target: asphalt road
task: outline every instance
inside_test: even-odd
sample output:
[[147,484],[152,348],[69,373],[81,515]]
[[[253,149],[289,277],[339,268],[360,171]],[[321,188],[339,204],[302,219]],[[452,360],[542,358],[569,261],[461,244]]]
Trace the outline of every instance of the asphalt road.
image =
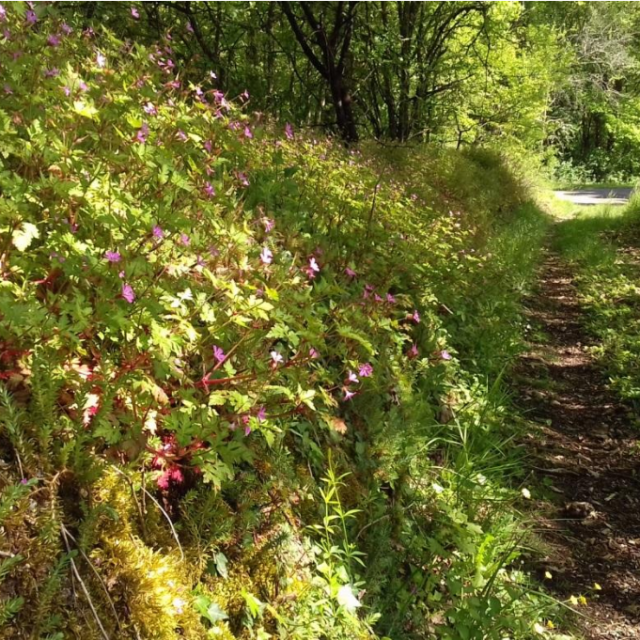
[[625,204],[629,199],[633,190],[632,188],[594,188],[592,189],[582,189],[570,191],[554,191],[555,194],[559,199],[571,202],[578,205],[594,205],[615,204],[613,205]]

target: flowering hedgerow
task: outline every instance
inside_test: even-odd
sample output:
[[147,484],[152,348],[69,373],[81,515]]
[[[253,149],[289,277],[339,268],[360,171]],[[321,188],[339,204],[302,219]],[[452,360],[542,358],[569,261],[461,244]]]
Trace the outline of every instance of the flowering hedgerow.
[[[248,95],[226,96],[213,68],[193,77],[180,66],[169,35],[149,49],[58,19],[49,4],[0,6],[0,64],[3,98],[0,108],[0,451],[16,449],[17,496],[34,494],[43,544],[32,544],[31,515],[22,519],[30,562],[17,565],[26,585],[39,585],[39,568],[56,578],[73,561],[76,544],[103,584],[92,590],[94,602],[116,630],[118,613],[135,627],[137,637],[202,637],[209,630],[239,637],[372,638],[370,605],[383,611],[383,631],[400,624],[412,638],[431,628],[430,605],[443,601],[466,625],[499,589],[486,576],[508,556],[494,537],[488,505],[477,498],[448,504],[450,492],[430,482],[432,444],[456,442],[453,430],[440,438],[459,403],[472,416],[457,430],[466,448],[477,442],[463,433],[490,433],[489,411],[465,348],[465,335],[482,335],[488,353],[474,352],[481,372],[504,364],[504,344],[513,338],[513,303],[506,324],[495,320],[504,285],[514,252],[501,262],[482,252],[493,210],[516,207],[501,183],[470,199],[478,211],[462,213],[445,182],[435,193],[434,166],[422,166],[423,157],[349,148],[245,112]],[[372,559],[367,599],[360,592],[359,554],[346,531],[358,510],[343,511],[336,494],[342,475],[322,483],[332,453],[337,464],[355,470],[348,504],[363,507],[356,538]],[[275,590],[267,608],[256,596],[261,577],[248,574],[244,556],[275,548],[284,530],[291,535],[284,570],[264,554]],[[50,599],[38,596],[46,615],[23,615],[18,622],[38,636],[77,625],[74,602],[60,601],[59,617],[48,615]],[[305,524],[320,521],[325,547],[311,546]],[[451,477],[471,478],[467,448],[459,472]],[[309,508],[309,496],[322,496],[325,514]],[[446,590],[440,575],[470,587]],[[415,622],[407,624],[396,614],[399,601]],[[431,527],[436,499],[442,522]],[[133,6],[129,18],[135,25],[142,12]],[[469,184],[482,184],[487,173],[479,172]],[[487,562],[476,560],[474,544],[481,548]],[[469,409],[480,395],[483,410]],[[12,541],[20,527],[6,528]],[[442,154],[437,167],[454,157]],[[166,521],[147,502],[150,496]],[[481,171],[467,159],[464,168]]]
[[403,188],[352,162],[351,155],[329,141],[311,140],[286,127],[259,128],[207,75],[199,85],[181,79],[169,41],[150,50],[97,36],[89,29],[77,33],[63,23],[7,12],[1,44],[5,96],[0,113],[2,237],[0,337],[5,354],[2,376],[15,389],[28,386],[33,357],[46,358],[65,390],[57,428],[60,438],[72,438],[79,428],[89,433],[97,451],[135,440],[140,462],[157,470],[159,487],[182,482],[186,466],[216,486],[233,477],[235,464],[250,460],[253,440],[262,439],[270,446],[285,439],[291,422],[312,421],[329,429],[343,404],[394,391],[394,370],[441,363],[428,312],[415,310],[426,296],[421,271],[393,254],[429,252],[432,265],[439,255],[455,256],[451,246],[462,241],[447,218],[430,220]]

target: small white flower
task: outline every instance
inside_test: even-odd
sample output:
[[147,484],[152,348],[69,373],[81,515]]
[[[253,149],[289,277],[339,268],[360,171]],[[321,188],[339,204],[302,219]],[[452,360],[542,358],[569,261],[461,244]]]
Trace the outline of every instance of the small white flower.
[[182,614],[184,610],[186,603],[184,599],[178,597],[173,600],[172,604],[174,609],[178,614]]
[[348,611],[353,612],[362,605],[354,593],[351,585],[347,584],[340,587],[337,596],[338,603]]
[[524,488],[521,491],[522,495],[525,499],[529,499],[531,498],[531,494],[529,490],[530,489]]
[[436,483],[433,483],[432,486],[433,490],[438,494],[440,494],[444,492],[444,488],[440,485]]
[[540,624],[536,622],[533,626],[533,628],[534,632],[540,635],[544,635],[546,633],[546,629]]

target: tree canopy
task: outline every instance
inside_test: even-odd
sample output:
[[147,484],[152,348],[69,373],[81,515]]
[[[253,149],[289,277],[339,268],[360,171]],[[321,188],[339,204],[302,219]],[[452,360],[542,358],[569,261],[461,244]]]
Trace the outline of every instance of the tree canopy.
[[575,165],[595,179],[614,173],[628,176],[638,169],[633,154],[640,143],[637,76],[639,51],[636,30],[640,10],[635,2],[322,2],[145,2],[134,22],[125,3],[58,3],[58,10],[75,14],[80,21],[104,23],[122,36],[146,43],[169,36],[175,57],[194,74],[205,68],[216,74],[222,90],[234,96],[248,91],[252,108],[305,127],[334,131],[347,142],[370,137],[382,140],[425,142],[461,146],[493,143],[516,144]]

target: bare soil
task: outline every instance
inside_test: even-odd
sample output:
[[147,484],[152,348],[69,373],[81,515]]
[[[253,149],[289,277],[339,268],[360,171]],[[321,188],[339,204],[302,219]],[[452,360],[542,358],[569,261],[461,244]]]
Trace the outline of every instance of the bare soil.
[[589,350],[593,344],[584,327],[585,311],[581,308],[570,267],[549,249],[540,273],[538,291],[527,303],[531,337],[529,350],[521,359],[515,378],[521,405],[532,422],[532,431],[527,441],[539,486],[547,486],[550,499],[536,501],[536,525],[547,554],[536,566],[538,577],[555,596],[566,601],[571,596],[585,595],[588,604],[575,607],[580,632],[589,640],[640,640],[640,433],[631,424],[629,411],[607,387],[607,380]]

